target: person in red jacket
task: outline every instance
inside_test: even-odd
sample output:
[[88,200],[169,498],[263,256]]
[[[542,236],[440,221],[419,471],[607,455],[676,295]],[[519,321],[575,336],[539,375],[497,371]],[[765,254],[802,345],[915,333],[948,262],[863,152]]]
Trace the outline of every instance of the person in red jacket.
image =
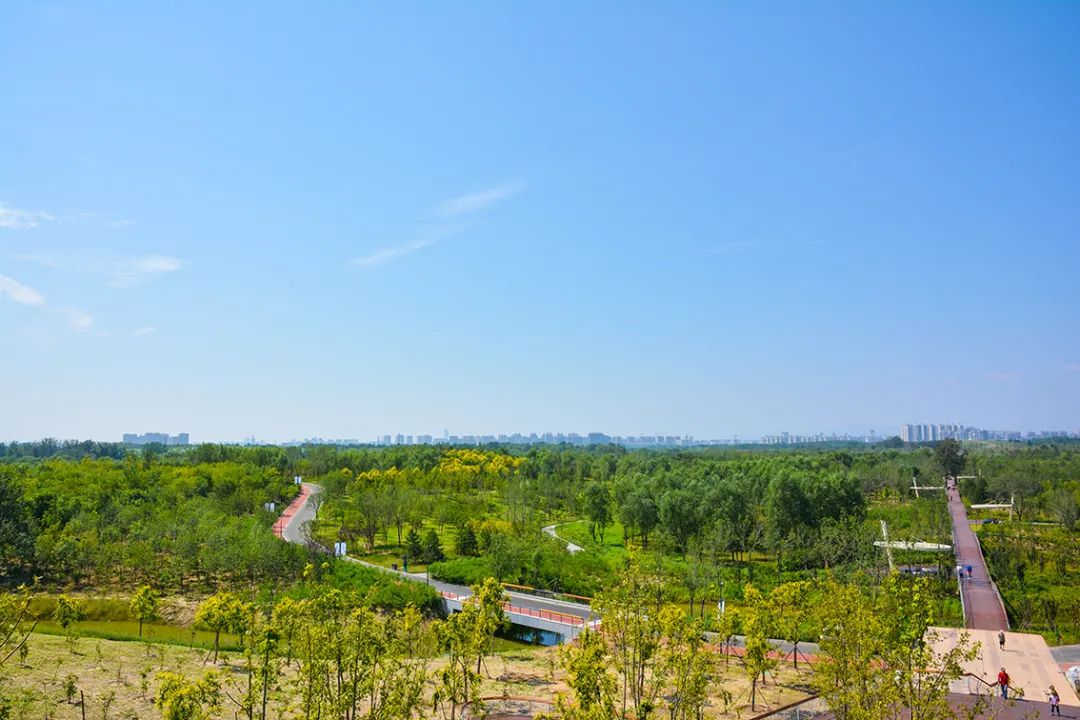
[[997,676],[997,683],[1000,688],[1002,699],[1008,699],[1008,690],[1010,682],[1010,677],[1003,666]]

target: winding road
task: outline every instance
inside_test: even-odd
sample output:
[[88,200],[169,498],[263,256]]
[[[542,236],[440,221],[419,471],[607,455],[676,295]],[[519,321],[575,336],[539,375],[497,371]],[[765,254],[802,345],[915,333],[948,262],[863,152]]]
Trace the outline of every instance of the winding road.
[[[590,607],[581,604],[507,590],[508,602],[507,611],[511,616],[518,615],[541,618],[552,622],[575,626],[585,625],[596,618]],[[321,487],[312,483],[303,483],[302,490],[274,525],[274,533],[285,541],[298,544],[307,544],[311,541],[307,534],[307,524],[315,519],[316,513],[313,501],[321,492]],[[346,560],[397,576],[410,581],[429,584],[445,598],[455,603],[473,594],[469,587],[435,580],[422,573],[408,573],[398,570],[394,570],[346,556]]]

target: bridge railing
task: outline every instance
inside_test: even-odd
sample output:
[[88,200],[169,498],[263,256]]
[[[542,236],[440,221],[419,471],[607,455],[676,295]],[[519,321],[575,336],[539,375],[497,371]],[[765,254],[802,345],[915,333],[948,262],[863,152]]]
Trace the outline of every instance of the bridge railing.
[[[527,616],[567,625],[578,627],[586,625],[588,620],[581,617],[553,611],[535,609],[512,605],[506,601],[503,605],[504,611],[508,613]],[[440,591],[442,597],[459,603],[471,596],[447,591]]]
[[521,594],[527,594],[546,599],[552,599],[584,605],[591,605],[593,598],[569,593],[545,590],[530,586],[513,584],[504,582],[500,584],[509,591]]

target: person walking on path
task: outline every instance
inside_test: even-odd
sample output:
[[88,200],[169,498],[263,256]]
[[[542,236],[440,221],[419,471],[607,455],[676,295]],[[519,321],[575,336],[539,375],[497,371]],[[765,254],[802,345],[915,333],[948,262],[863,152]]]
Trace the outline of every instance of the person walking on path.
[[997,683],[1000,689],[1002,699],[1008,699],[1008,690],[1010,682],[1010,677],[1003,666],[997,676]]
[[1004,651],[1005,648],[1006,638],[1004,631],[999,630],[998,635],[998,641],[1000,650]]
[[1060,697],[1056,689],[1053,685],[1050,685],[1048,691],[1047,690],[1048,701],[1050,705],[1050,716],[1058,715],[1060,718],[1061,714],[1059,705],[1060,701]]

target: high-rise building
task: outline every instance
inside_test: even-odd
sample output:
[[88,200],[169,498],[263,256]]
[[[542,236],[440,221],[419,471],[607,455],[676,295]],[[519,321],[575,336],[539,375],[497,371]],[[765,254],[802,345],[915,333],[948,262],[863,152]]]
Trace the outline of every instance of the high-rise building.
[[141,434],[125,433],[122,437],[122,442],[126,444],[139,446],[149,444],[160,444],[170,446],[180,446],[189,444],[189,433],[181,433],[172,437],[167,433],[145,433]]

